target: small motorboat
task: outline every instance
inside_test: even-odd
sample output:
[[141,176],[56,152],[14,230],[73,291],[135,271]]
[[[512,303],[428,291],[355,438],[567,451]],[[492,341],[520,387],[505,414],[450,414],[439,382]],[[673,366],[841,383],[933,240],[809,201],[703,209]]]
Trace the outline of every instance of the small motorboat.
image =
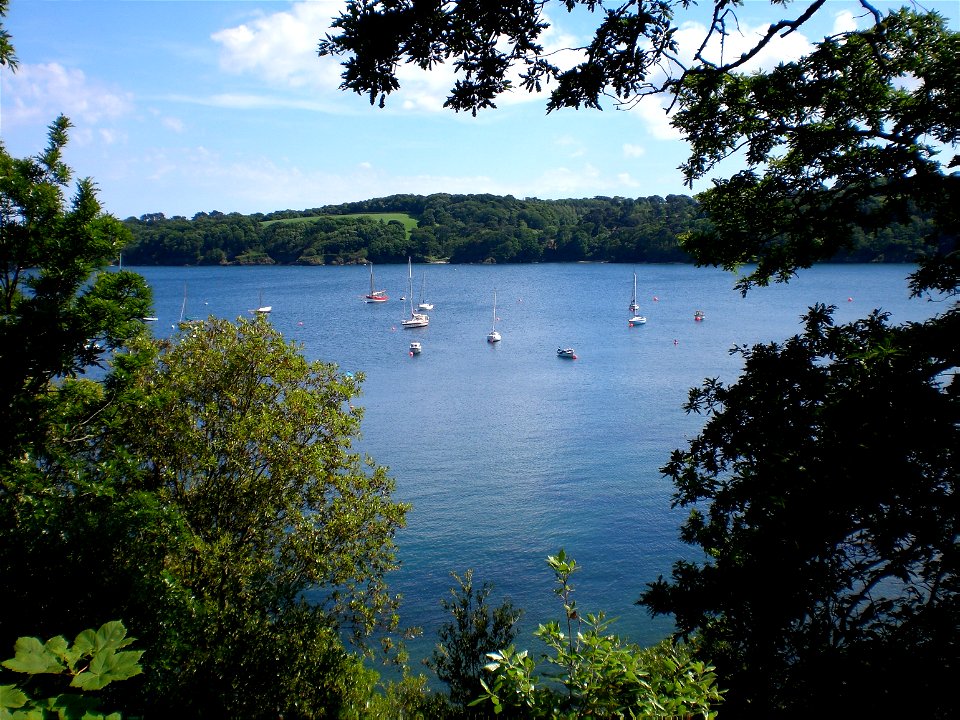
[[705,314],[700,310],[696,310],[694,314],[694,320],[698,322],[703,321],[705,318]]
[[409,350],[410,355],[417,355],[421,354],[422,350],[422,345],[419,341],[414,341],[410,343]]
[[569,347],[565,348],[557,348],[557,355],[562,358],[576,359],[575,349]]

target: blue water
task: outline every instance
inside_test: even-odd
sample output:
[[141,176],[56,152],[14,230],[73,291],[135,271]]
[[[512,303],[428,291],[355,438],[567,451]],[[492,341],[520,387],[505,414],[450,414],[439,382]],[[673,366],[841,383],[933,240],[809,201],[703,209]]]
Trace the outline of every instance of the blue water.
[[[366,267],[270,267],[136,268],[154,288],[158,335],[169,335],[179,316],[187,287],[187,315],[235,318],[262,303],[273,306],[272,321],[285,336],[302,344],[307,358],[335,362],[344,370],[366,375],[360,404],[366,409],[359,448],[387,467],[397,483],[396,497],[414,506],[398,539],[403,568],[390,579],[391,589],[404,595],[402,622],[425,629],[423,637],[410,645],[414,660],[429,654],[444,616],[438,602],[453,585],[449,573],[474,568],[476,580],[495,583],[494,600],[507,596],[526,611],[520,645],[536,647],[528,632],[539,622],[560,616],[545,558],[562,547],[583,566],[574,579],[581,612],[603,611],[617,619],[613,630],[642,644],[654,643],[672,630],[668,618],[651,619],[634,602],[646,583],[668,573],[673,560],[697,554],[676,539],[685,512],[670,509],[672,486],[658,472],[672,449],[682,447],[700,428],[704,418],[681,411],[689,388],[712,376],[733,383],[741,363],[727,351],[734,345],[781,340],[799,331],[799,318],[814,301],[836,305],[838,322],[851,321],[880,306],[898,321],[926,319],[943,308],[935,303],[908,299],[907,265],[825,266],[806,271],[790,284],[756,289],[745,299],[732,289],[734,277],[721,271],[676,265],[549,264],[500,266],[414,265],[415,301],[425,272],[425,299],[436,304],[427,329],[402,329],[407,266],[376,266],[377,286],[386,288],[392,300],[378,305],[361,302],[370,282]],[[635,269],[639,279],[639,300],[647,325],[630,328],[626,325]],[[502,342],[492,346],[484,340],[491,327],[494,288]],[[574,346],[577,360],[557,358],[557,346]],[[407,347],[413,338],[423,343],[423,354],[410,357]],[[692,321],[696,308],[706,313],[704,322]]]

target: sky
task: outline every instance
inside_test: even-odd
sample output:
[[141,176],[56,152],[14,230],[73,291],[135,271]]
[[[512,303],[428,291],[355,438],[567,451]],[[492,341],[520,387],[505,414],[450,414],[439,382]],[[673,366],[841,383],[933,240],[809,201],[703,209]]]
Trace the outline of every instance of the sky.
[[[337,58],[318,58],[317,45],[344,4],[342,0],[291,2],[258,0],[11,0],[4,26],[11,35],[19,63],[17,73],[0,67],[0,138],[13,157],[33,156],[45,148],[49,124],[62,112],[74,123],[65,157],[77,176],[94,178],[104,210],[122,219],[152,213],[191,217],[200,212],[249,213],[312,208],[398,194],[479,193],[553,199],[605,196],[639,197],[693,194],[709,187],[709,178],[687,188],[678,169],[688,150],[656,99],[648,99],[632,110],[566,110],[545,114],[545,97],[518,91],[476,117],[441,108],[455,77],[448,66],[429,73],[405,65],[400,73],[401,90],[388,96],[385,110],[370,105],[368,98],[339,90],[341,68]],[[813,21],[766,52],[748,69],[766,68],[801,55],[826,34],[856,27],[863,10],[848,0],[830,0]],[[554,24],[542,40],[561,62],[573,63],[577,55],[568,49],[585,43],[590,36],[589,16],[569,14],[553,2],[547,17]],[[787,15],[764,0],[747,0],[737,13],[742,34],[724,50],[738,55],[737,41],[746,47],[757,30]],[[703,9],[685,17],[680,36],[682,52],[703,36]],[[957,30],[959,0],[926,0],[923,6],[941,12]]]

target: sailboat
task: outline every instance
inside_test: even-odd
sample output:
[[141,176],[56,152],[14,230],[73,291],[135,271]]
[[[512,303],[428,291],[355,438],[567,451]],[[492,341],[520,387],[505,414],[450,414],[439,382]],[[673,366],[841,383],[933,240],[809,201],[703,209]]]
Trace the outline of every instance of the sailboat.
[[260,290],[258,307],[250,311],[251,313],[263,315],[269,314],[272,310],[272,306],[265,306],[263,303],[263,294],[262,290]]
[[636,273],[633,273],[633,294],[629,309],[631,313],[631,317],[628,321],[629,326],[632,327],[639,324],[646,324],[646,318],[639,314],[639,305],[637,301],[637,277]]
[[365,302],[370,303],[386,302],[389,298],[384,290],[376,290],[374,282],[373,266],[372,262],[369,263],[370,277],[370,293],[364,297]]
[[434,310],[434,305],[430,303],[424,301],[425,275],[425,270],[422,277],[420,297],[420,302],[418,306],[418,310],[423,311],[430,310]]
[[202,324],[202,321],[196,319],[185,315],[185,313],[187,302],[187,285],[185,281],[184,286],[183,298],[178,323],[178,325],[186,324],[189,325],[195,325]]
[[501,341],[502,338],[500,333],[496,329],[497,314],[496,313],[496,290],[494,290],[493,299],[493,317],[492,321],[493,323],[491,332],[487,336],[487,341],[490,343],[495,343]]
[[408,277],[409,291],[408,291],[410,307],[410,318],[401,321],[401,325],[405,328],[413,328],[426,327],[429,323],[429,317],[423,313],[414,311],[413,303],[412,280],[412,259],[408,257]]

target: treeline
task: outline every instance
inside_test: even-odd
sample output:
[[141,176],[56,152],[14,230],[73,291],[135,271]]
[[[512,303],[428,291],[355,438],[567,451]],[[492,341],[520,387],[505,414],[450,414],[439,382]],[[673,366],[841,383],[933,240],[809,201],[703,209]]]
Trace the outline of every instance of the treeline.
[[[689,262],[689,257],[679,246],[678,235],[705,221],[694,199],[684,196],[637,198],[600,198],[552,201],[532,199],[520,200],[510,196],[437,194],[428,196],[398,195],[354,203],[296,211],[288,210],[268,214],[200,213],[191,219],[151,214],[125,220],[135,239],[124,255],[130,264],[341,264],[371,261],[378,263],[405,262],[408,256],[418,260],[441,259],[455,263],[607,261],[612,262]],[[386,213],[407,215],[413,222],[410,231],[400,220],[377,217]]]
[[[453,263],[598,262],[691,262],[679,239],[685,232],[704,228],[707,222],[696,200],[688,196],[674,195],[640,198],[602,197],[562,200],[517,199],[511,196],[434,194],[428,196],[400,195],[299,211],[287,210],[266,214],[200,213],[190,219],[154,213],[123,221],[135,238],[124,254],[128,263],[138,265],[255,264],[346,264],[370,261],[378,263],[405,262],[409,256],[418,261],[445,260]],[[850,262],[914,262],[922,245],[923,223],[919,218],[910,226],[896,225],[874,233],[860,233],[856,244],[835,260]],[[396,214],[409,217],[411,229],[395,218]]]

